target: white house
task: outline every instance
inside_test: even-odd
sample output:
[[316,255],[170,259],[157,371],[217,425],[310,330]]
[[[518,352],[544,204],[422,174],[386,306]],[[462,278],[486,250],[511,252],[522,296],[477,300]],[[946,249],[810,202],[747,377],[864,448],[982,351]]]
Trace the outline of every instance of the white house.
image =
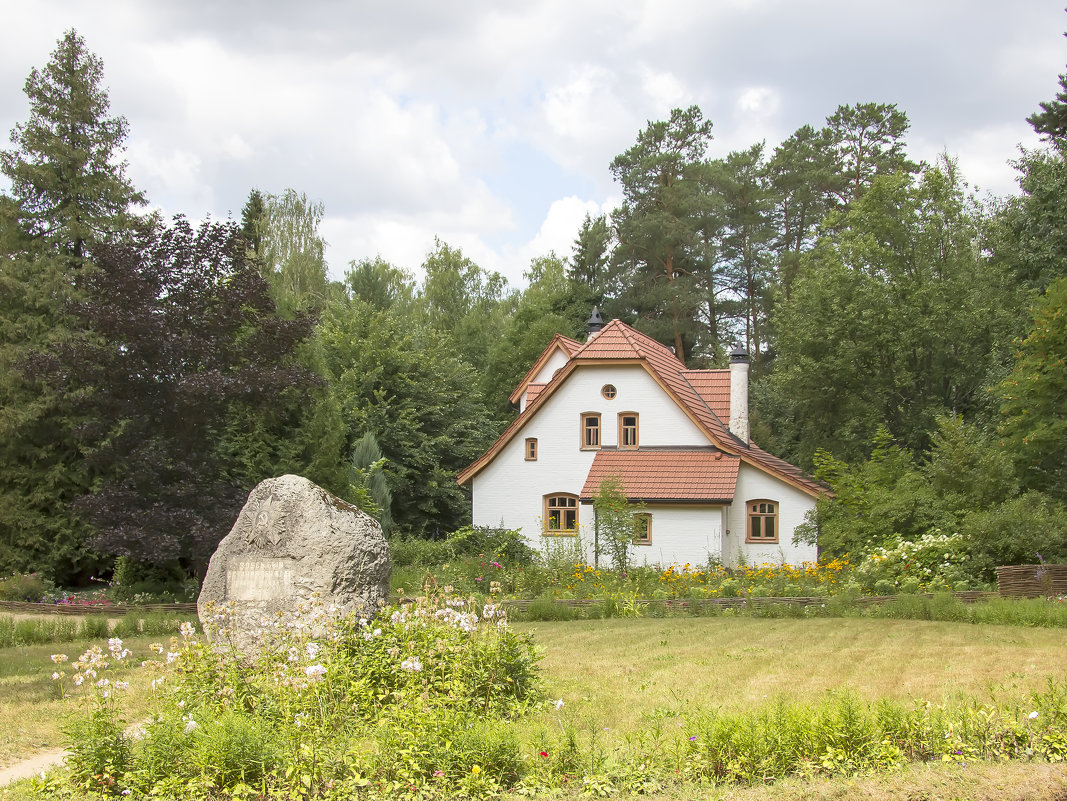
[[793,532],[826,489],[799,469],[759,449],[748,437],[748,354],[737,348],[727,370],[688,370],[668,348],[616,319],[603,326],[595,310],[585,344],[557,335],[511,395],[521,412],[490,449],[458,476],[458,482],[473,487],[473,524],[521,529],[530,546],[541,549],[550,538],[579,536],[588,554],[594,528],[593,500],[603,479],[617,475],[629,500],[643,504],[642,525],[632,547],[635,561],[651,564],[701,564],[713,556],[726,564],[776,562],[797,564],[817,559],[816,546],[793,543]]

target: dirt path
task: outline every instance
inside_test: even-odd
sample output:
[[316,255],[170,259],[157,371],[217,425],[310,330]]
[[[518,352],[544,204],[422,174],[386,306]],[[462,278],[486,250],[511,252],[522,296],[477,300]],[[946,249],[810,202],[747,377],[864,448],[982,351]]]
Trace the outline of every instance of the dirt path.
[[38,776],[43,772],[62,764],[65,753],[65,749],[54,749],[40,752],[31,757],[0,769],[0,787],[5,786],[15,781]]

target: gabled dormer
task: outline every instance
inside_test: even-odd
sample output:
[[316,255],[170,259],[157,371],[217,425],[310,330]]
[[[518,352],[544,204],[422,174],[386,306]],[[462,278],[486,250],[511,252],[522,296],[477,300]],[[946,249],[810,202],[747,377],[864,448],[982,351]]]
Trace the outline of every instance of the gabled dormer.
[[[545,349],[509,397],[509,401],[514,405],[518,405],[520,412],[524,411],[526,406],[543,386],[549,382],[556,371],[563,367],[574,353],[581,348],[581,343],[564,336],[557,334]],[[531,385],[540,385],[535,388],[531,391]]]

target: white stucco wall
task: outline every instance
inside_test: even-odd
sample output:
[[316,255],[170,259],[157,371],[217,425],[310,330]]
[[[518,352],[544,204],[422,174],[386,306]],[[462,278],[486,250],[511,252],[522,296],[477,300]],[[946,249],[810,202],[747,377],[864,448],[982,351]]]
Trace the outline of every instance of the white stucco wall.
[[[552,493],[580,494],[596,451],[580,449],[581,413],[601,412],[602,445],[618,445],[618,413],[635,411],[639,417],[639,441],[641,446],[704,446],[710,444],[702,432],[670,399],[644,368],[638,365],[584,366],[577,369],[500,452],[472,481],[474,524],[521,529],[532,547],[540,547],[544,495]],[[583,539],[592,542],[593,507],[579,504],[579,530]],[[525,440],[530,437],[538,438],[538,460],[525,462]],[[611,401],[602,396],[601,389],[608,382],[616,386],[617,394]]]
[[[556,371],[564,367],[569,359],[558,347],[550,356],[543,367],[533,376],[530,383],[548,383],[552,378]],[[524,391],[519,399],[519,409],[520,413],[525,410],[526,404],[526,392]]]
[[[729,566],[737,566],[739,553],[743,553],[747,564],[774,563],[798,564],[818,559],[815,545],[793,544],[794,528],[803,521],[806,511],[814,507],[815,499],[785,482],[742,462],[739,470],[734,502],[728,509],[728,533],[723,539],[723,562]],[[748,520],[746,502],[757,499],[772,500],[778,502],[778,544],[745,543]]]
[[716,506],[692,505],[649,505],[643,511],[652,516],[650,545],[634,545],[630,551],[633,564],[683,565],[687,563],[694,566],[706,564],[710,558],[720,558],[723,529],[723,508]]
[[[639,446],[707,446],[710,441],[642,367],[637,365],[580,366],[484,469],[472,479],[474,524],[521,529],[530,546],[540,549],[548,538],[542,535],[543,496],[550,493],[580,494],[596,451],[580,449],[580,415],[587,412],[601,413],[602,445],[617,446],[619,412],[639,414]],[[727,565],[736,565],[740,548],[749,564],[768,562],[797,564],[817,559],[815,546],[797,546],[792,543],[793,529],[803,520],[804,512],[814,506],[814,499],[788,484],[743,463],[739,470],[734,504],[727,507],[649,505],[646,511],[653,515],[652,546],[634,546],[634,561],[651,564],[701,564],[717,553]],[[745,544],[747,500],[766,499],[779,502],[779,544]],[[593,533],[593,506],[578,504],[579,533],[590,559]],[[525,440],[530,436],[538,439],[538,460],[525,461]],[[610,382],[618,389],[615,399],[606,400],[600,389]],[[537,380],[548,380],[556,368],[549,361]]]

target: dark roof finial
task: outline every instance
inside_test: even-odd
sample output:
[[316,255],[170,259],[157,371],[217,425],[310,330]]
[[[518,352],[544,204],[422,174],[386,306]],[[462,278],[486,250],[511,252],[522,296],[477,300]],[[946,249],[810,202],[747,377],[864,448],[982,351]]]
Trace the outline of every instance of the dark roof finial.
[[587,334],[593,334],[599,332],[605,325],[604,321],[597,307],[594,306],[592,313],[587,322]]
[[747,362],[751,360],[748,352],[744,346],[739,342],[731,351],[729,355],[729,362]]

